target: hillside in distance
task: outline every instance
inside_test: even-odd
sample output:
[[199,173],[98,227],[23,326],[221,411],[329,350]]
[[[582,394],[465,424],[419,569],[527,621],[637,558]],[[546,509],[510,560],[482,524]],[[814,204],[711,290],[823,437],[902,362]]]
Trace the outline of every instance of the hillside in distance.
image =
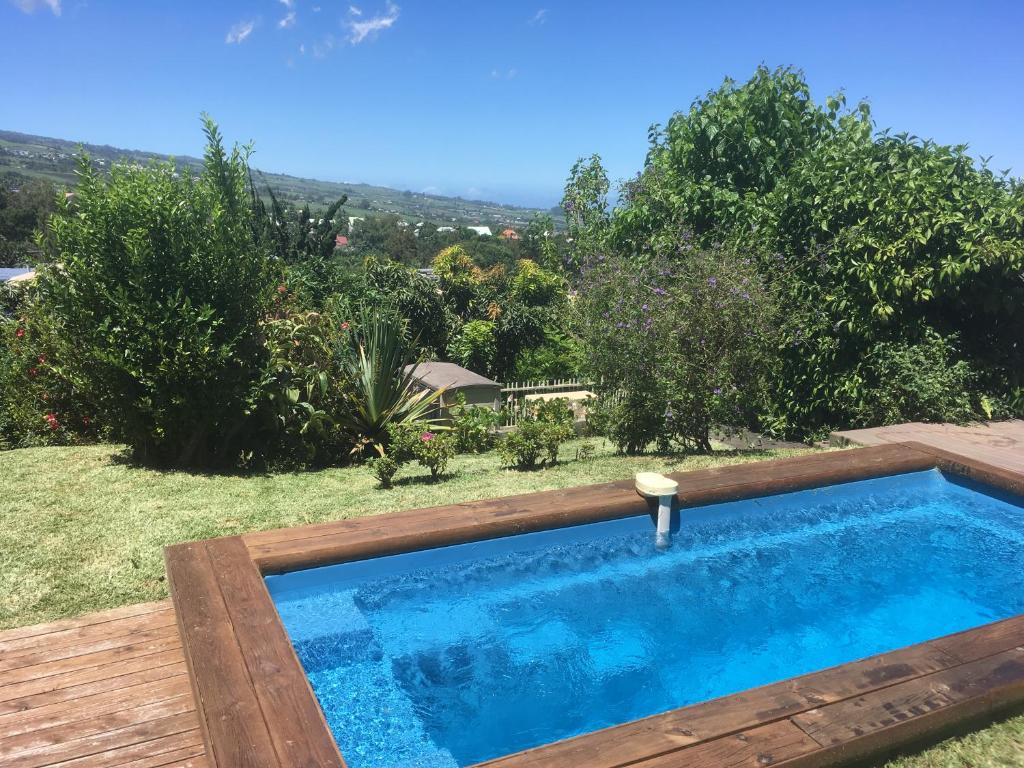
[[[325,207],[344,194],[349,197],[344,209],[351,216],[383,215],[392,214],[410,222],[429,221],[437,224],[525,226],[536,214],[550,214],[560,228],[563,224],[561,209],[543,210],[454,197],[448,197],[359,183],[334,182],[302,178],[285,174],[267,173],[254,169],[258,185],[268,185],[282,202],[292,205],[309,204],[311,208]],[[74,142],[67,140],[0,130],[0,175],[10,172],[29,177],[44,178],[59,184],[71,186],[75,184],[76,156],[84,150],[98,168],[103,169],[118,161],[143,163],[173,159],[179,168],[198,169],[203,161],[191,156],[170,156],[158,153]]]

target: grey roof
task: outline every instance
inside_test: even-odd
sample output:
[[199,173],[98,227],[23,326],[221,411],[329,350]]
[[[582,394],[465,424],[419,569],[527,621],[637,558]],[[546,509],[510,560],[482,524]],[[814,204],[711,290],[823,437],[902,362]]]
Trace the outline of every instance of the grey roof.
[[[445,387],[449,390],[471,387],[494,387],[500,389],[501,384],[453,363],[441,362],[425,362],[417,365],[413,377],[430,389],[435,390]],[[407,374],[413,366],[407,366],[405,370]]]

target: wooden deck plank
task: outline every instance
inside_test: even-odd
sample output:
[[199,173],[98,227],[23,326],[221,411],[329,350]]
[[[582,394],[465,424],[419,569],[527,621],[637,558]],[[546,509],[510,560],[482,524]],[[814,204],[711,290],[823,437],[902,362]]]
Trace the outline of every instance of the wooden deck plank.
[[834,757],[840,757],[845,761],[863,758],[898,741],[917,739],[943,731],[955,722],[997,712],[1008,704],[1019,701],[1024,692],[1024,649],[1014,649],[999,654],[916,679],[876,692],[819,708],[795,716],[790,719]]
[[149,742],[162,737],[196,730],[195,711],[185,712],[166,717],[140,722],[83,738],[71,739],[47,748],[25,751],[4,760],[4,768],[46,768],[59,765],[63,768],[64,763],[73,759],[113,752],[125,746]]
[[41,648],[0,658],[0,676],[27,667],[49,664],[53,662],[70,661],[77,657],[95,654],[105,651],[114,651],[126,646],[132,646],[149,641],[158,641],[168,638],[178,641],[177,627],[172,624],[154,629],[143,630],[125,635],[102,638],[87,644],[61,647],[52,650],[44,643],[40,643]]
[[[320,737],[328,729],[309,682],[296,656],[286,632],[280,622],[262,577],[249,556],[245,545],[239,537],[210,541],[208,549],[213,569],[223,591],[231,593],[232,598],[226,604],[234,634],[249,670],[254,692],[263,711],[268,730],[282,764],[291,768],[344,768],[344,763],[333,740]],[[209,685],[221,685],[218,677],[209,680]],[[280,712],[288,712],[288,718],[278,717]],[[198,681],[202,688],[207,681]]]
[[43,624],[32,625],[0,631],[0,653],[4,651],[5,644],[13,640],[19,640],[31,637],[40,637],[56,632],[115,621],[129,617],[157,611],[166,610],[171,607],[169,599],[157,602],[141,603],[84,615],[79,617],[60,620]]
[[205,748],[199,728],[193,729],[133,744],[71,760],[61,764],[61,768],[127,768],[155,768],[187,760],[200,758],[205,755]]
[[[19,710],[45,705],[53,702],[123,686],[125,676],[151,673],[156,675],[156,679],[166,676],[163,671],[170,667],[170,674],[176,674],[186,671],[180,645],[175,645],[171,649],[107,664],[26,679],[0,687],[0,712]],[[36,671],[45,673],[45,669]]]
[[85,653],[70,657],[18,668],[0,673],[0,690],[7,686],[25,681],[36,680],[69,672],[107,665],[115,662],[147,656],[162,652],[181,648],[181,639],[175,634],[168,634],[153,638],[146,638],[141,641],[95,652]]
[[[819,745],[788,720],[773,723],[691,746],[674,753],[658,756],[632,764],[633,768],[762,768],[803,757],[819,750]],[[563,768],[581,768],[584,763],[565,763]]]
[[172,606],[168,604],[164,609],[122,619],[86,625],[49,633],[43,636],[34,636],[9,640],[0,649],[0,659],[10,659],[37,652],[42,647],[49,651],[91,644],[96,641],[131,635],[143,630],[151,630],[176,626],[176,618]]
[[[168,580],[177,611],[201,726],[206,736],[209,762],[220,768],[243,766],[250,768],[277,768],[281,765],[270,737],[216,577],[206,544],[201,542],[178,545],[166,550]],[[195,681],[215,680],[216,684],[206,685]]]
[[185,673],[159,681],[142,683],[135,686],[113,690],[69,701],[65,701],[0,717],[0,752],[8,740],[20,734],[39,732],[83,721],[92,721],[100,716],[138,708],[190,694],[190,683]]

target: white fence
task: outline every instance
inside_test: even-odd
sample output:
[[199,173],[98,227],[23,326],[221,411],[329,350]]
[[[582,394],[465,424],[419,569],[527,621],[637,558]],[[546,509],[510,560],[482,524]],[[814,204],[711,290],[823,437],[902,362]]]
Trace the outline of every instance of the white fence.
[[521,417],[523,405],[528,395],[555,395],[586,390],[592,391],[593,383],[588,381],[579,379],[555,379],[544,381],[506,383],[501,390],[501,403],[503,416],[502,423],[503,427],[515,426]]

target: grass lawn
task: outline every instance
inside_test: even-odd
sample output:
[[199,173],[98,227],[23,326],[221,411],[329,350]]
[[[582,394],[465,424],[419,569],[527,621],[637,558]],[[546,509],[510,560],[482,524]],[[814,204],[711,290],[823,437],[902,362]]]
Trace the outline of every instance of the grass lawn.
[[[627,478],[637,471],[677,471],[806,453],[810,451],[721,452],[710,456],[672,457],[622,457],[598,441],[596,455],[580,462],[574,459],[579,443],[568,443],[562,450],[563,463],[546,470],[524,473],[502,469],[495,454],[457,457],[452,464],[452,477],[435,485],[419,467],[406,467],[392,490],[382,491],[364,468],[242,476],[153,471],[132,467],[120,461],[118,446],[26,449],[0,453],[0,630],[167,596],[161,548],[167,544],[208,537]],[[1024,766],[1024,716],[890,763],[890,768],[928,768]]]

